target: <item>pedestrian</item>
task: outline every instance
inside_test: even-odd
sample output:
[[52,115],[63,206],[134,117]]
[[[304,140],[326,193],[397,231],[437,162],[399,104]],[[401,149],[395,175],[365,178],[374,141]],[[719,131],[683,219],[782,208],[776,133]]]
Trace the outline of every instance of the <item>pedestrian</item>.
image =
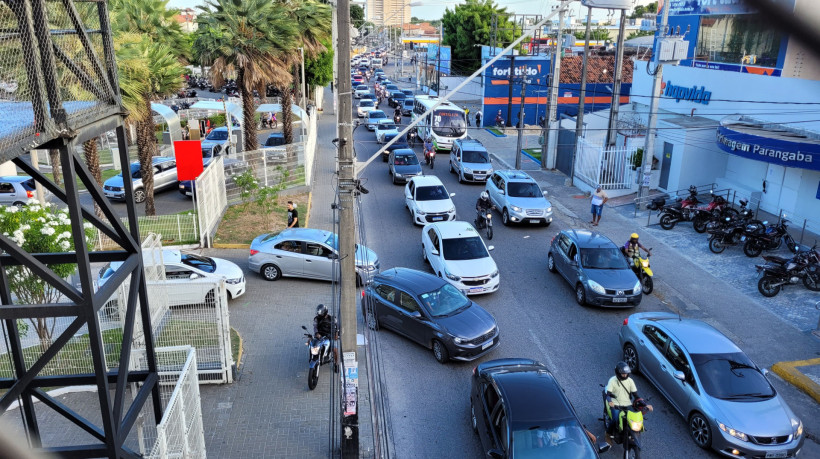
[[475,119],[476,127],[481,127],[481,113],[479,110],[477,113],[476,111]]
[[291,201],[287,201],[287,228],[299,228],[298,210],[296,209],[296,205]]
[[605,191],[603,191],[602,186],[599,184],[596,189],[592,196],[591,202],[591,206],[592,220],[590,223],[594,226],[598,226],[601,218],[602,211],[603,205],[607,202],[609,198]]
[[189,130],[187,125],[182,128],[182,140],[188,140],[190,139],[189,134]]
[[469,108],[465,107],[465,116],[467,124],[467,126],[471,126],[470,117],[470,112]]

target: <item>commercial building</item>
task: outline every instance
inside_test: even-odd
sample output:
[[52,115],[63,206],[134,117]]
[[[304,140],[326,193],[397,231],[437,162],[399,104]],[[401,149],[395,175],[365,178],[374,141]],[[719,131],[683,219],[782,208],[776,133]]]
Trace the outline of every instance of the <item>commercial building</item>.
[[[365,19],[379,26],[399,26],[404,22],[410,21],[411,13],[410,0],[367,0],[365,11]],[[402,15],[402,7],[404,10]]]

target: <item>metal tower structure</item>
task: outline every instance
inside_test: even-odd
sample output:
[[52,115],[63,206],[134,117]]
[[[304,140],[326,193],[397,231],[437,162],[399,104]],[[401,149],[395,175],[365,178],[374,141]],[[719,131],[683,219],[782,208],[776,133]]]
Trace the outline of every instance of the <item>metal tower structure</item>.
[[[162,414],[154,346],[134,200],[127,200],[128,226],[120,221],[74,147],[107,131],[117,130],[120,164],[129,164],[107,2],[103,0],[3,0],[0,6],[0,109],[4,119],[0,129],[0,163],[10,160],[66,206],[72,227],[70,238],[76,251],[63,253],[28,253],[8,236],[0,235],[0,320],[9,350],[2,357],[10,360],[12,374],[0,374],[0,413],[5,412],[13,401],[19,401],[30,447],[68,457],[136,457],[140,454],[123,445],[141,413],[151,412],[157,424]],[[98,312],[115,291],[130,278],[119,361],[107,361]],[[82,445],[42,445],[34,397],[98,441]],[[96,425],[44,391],[44,387],[94,385],[98,394],[101,426]],[[24,269],[61,293],[60,301],[50,304],[19,304],[9,274]],[[17,321],[31,318],[61,319],[57,334],[39,347],[24,349]],[[66,370],[55,364],[68,342],[80,331],[87,333],[92,364],[78,372]],[[59,149],[65,186],[61,188],[31,164],[27,154],[32,149]],[[86,221],[119,245],[120,250],[100,252],[87,249],[84,228]],[[141,323],[145,346],[146,370],[132,370],[132,344],[136,323]],[[95,291],[91,263],[122,261],[122,265],[102,287]],[[55,264],[76,265],[80,285],[72,285],[50,269]],[[81,204],[78,187],[81,182],[102,211],[103,219]],[[124,180],[125,196],[134,196],[131,180]]]

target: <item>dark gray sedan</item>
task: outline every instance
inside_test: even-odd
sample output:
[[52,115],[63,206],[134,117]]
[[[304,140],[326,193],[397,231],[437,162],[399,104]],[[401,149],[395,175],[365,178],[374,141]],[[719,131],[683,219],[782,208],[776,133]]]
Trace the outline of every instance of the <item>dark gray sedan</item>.
[[388,171],[392,178],[393,184],[401,184],[406,183],[408,179],[422,174],[422,169],[418,159],[415,153],[412,149],[398,149],[390,152],[388,163]]
[[617,245],[604,235],[586,230],[571,229],[562,231],[552,239],[548,257],[548,270],[562,275],[575,290],[576,301],[582,305],[589,304],[603,306],[638,306],[642,297],[642,285],[626,261]]
[[499,331],[493,316],[443,279],[424,272],[403,268],[394,268],[376,275],[372,283],[367,286],[362,301],[362,313],[369,328],[376,330],[380,327],[388,328],[432,350],[436,360],[442,363],[452,360],[470,361],[479,358],[499,345]]

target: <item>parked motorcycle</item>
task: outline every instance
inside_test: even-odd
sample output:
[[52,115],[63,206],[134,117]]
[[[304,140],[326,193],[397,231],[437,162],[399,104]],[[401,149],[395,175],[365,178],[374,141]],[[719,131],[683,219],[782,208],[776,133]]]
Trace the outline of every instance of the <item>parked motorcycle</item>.
[[810,250],[798,252],[793,258],[789,259],[776,256],[763,256],[767,263],[755,265],[759,276],[763,274],[758,283],[758,290],[765,297],[775,297],[785,285],[803,283],[806,288],[812,291],[820,291],[820,255],[817,251],[817,243]]
[[706,212],[700,212],[693,218],[693,227],[696,232],[701,233],[706,232],[706,226],[711,219],[729,216],[730,217],[736,216],[740,213],[730,206],[724,197],[720,195],[716,195],[710,190],[712,197],[711,202],[705,207],[698,207],[699,210],[702,210]]
[[700,202],[697,197],[697,190],[695,186],[690,186],[689,191],[690,195],[685,199],[670,205],[665,205],[659,210],[660,222],[660,226],[666,230],[671,230],[679,221],[694,221],[695,217],[704,210],[696,208]]
[[785,240],[788,249],[793,253],[797,253],[799,246],[793,238],[788,232],[787,219],[781,218],[779,223],[772,225],[766,225],[766,221],[756,229],[757,230],[742,238],[745,242],[743,250],[748,257],[756,257],[760,255],[763,250],[776,250],[780,248]]
[[493,238],[492,220],[492,209],[488,209],[486,213],[477,211],[475,220],[474,221],[476,229],[482,229],[486,227],[487,239],[490,240]]
[[612,419],[612,410],[609,406],[606,399],[606,392],[604,389],[603,396],[604,405],[603,416],[604,427],[607,432],[612,422],[616,422],[613,437],[614,441],[618,444],[622,444],[624,448],[624,458],[631,459],[640,459],[641,446],[639,433],[644,431],[644,415],[648,410],[646,402],[641,397],[634,400],[632,407],[621,409],[619,413],[619,419],[615,420]]
[[710,250],[714,253],[722,253],[727,247],[736,245],[741,242],[745,241],[745,237],[755,233],[761,227],[765,226],[761,221],[753,219],[753,212],[746,207],[747,201],[741,199],[740,204],[741,207],[736,216],[727,216],[718,218],[714,218],[707,223],[706,231],[710,234],[709,243]]
[[[307,339],[307,344],[309,351],[309,359],[308,386],[310,390],[315,389],[319,378],[319,370],[322,365],[331,363],[331,342],[329,338],[324,336],[319,338],[309,333],[303,334]],[[303,330],[308,331],[307,327],[302,326]]]

